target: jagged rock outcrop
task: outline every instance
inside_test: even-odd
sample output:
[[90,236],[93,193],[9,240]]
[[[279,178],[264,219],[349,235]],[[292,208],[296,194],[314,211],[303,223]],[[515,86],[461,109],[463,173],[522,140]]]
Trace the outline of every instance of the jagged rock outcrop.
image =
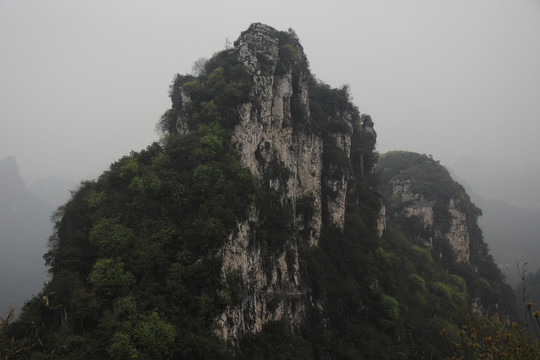
[[449,202],[449,206],[448,210],[451,216],[450,230],[446,233],[446,237],[456,254],[457,261],[462,262],[469,262],[469,231],[467,221],[468,221],[466,213],[458,208],[456,205],[456,200],[452,198]]
[[[302,197],[314,198],[315,213],[311,226],[313,232],[310,240],[312,244],[317,244],[321,225],[321,180],[323,140],[320,134],[300,132],[292,126],[292,117],[291,108],[295,107],[301,111],[295,117],[309,118],[309,107],[308,88],[309,76],[305,54],[297,39],[291,38],[296,54],[293,65],[285,71],[278,71],[277,67],[280,62],[280,49],[276,30],[264,24],[254,24],[240,36],[235,50],[239,60],[245,67],[254,81],[250,96],[257,99],[257,103],[249,102],[242,106],[239,113],[240,122],[233,130],[232,139],[241,155],[242,161],[258,179],[261,184],[268,182],[270,189],[276,190],[283,189],[283,199],[290,199],[294,201]],[[290,171],[291,175],[284,185],[280,179],[268,179],[269,167],[277,163]]]
[[[281,74],[276,74],[276,68],[280,60],[278,40],[275,36],[276,31],[268,26],[254,23],[239,39],[235,49],[239,62],[243,64],[253,80],[252,97],[258,99],[258,103],[249,102],[243,105],[239,112],[240,121],[232,133],[232,140],[240,153],[242,162],[255,176],[261,185],[273,191],[280,192],[282,202],[291,201],[293,209],[297,199],[307,195],[314,200],[315,214],[310,225],[312,231],[310,242],[316,245],[321,225],[321,193],[320,180],[322,165],[322,139],[315,134],[296,134],[291,124],[291,104],[294,86],[300,106],[305,112],[302,116],[308,117],[309,105],[307,93],[307,74],[301,72],[293,85],[292,68]],[[229,238],[221,253],[224,260],[223,269],[225,274],[236,271],[241,273],[244,280],[243,292],[240,305],[230,308],[219,317],[221,327],[220,336],[226,340],[236,339],[244,333],[261,331],[264,322],[286,318],[291,326],[298,328],[306,310],[306,299],[299,280],[297,255],[288,265],[285,258],[287,252],[297,254],[297,245],[293,243],[274,262],[269,273],[264,270],[260,247],[250,243],[249,238],[254,229],[249,223],[238,224],[238,232]],[[290,172],[288,179],[267,176],[277,164]],[[295,47],[300,62],[306,60],[300,44],[296,42]]]
[[433,215],[433,206],[436,201],[428,201],[420,194],[416,194],[411,191],[411,185],[409,180],[400,182],[395,180],[392,184],[392,196],[397,198],[399,202],[403,204],[402,212],[395,215],[402,215],[406,217],[411,217],[413,216],[420,217],[423,225],[424,229],[432,228],[434,220]]
[[[240,304],[230,307],[218,317],[219,337],[233,341],[245,333],[259,331],[267,321],[286,319],[292,331],[298,330],[310,302],[299,272],[297,237],[300,232],[307,246],[317,246],[324,218],[328,218],[328,225],[343,230],[349,181],[352,177],[350,169],[351,139],[353,132],[353,121],[357,110],[348,102],[340,108],[336,106],[330,120],[340,125],[337,129],[321,129],[321,125],[310,114],[309,89],[311,78],[306,57],[294,32],[280,32],[267,25],[255,23],[242,33],[232,49],[226,50],[244,67],[252,82],[248,100],[238,107],[237,122],[230,130],[232,143],[239,152],[242,164],[255,176],[261,189],[277,195],[278,205],[292,209],[294,221],[282,252],[273,256],[270,268],[264,268],[266,254],[257,240],[257,229],[260,224],[259,209],[255,209],[251,219],[238,224],[237,229],[228,239],[221,251],[224,281],[227,281],[228,274],[240,274],[243,282]],[[189,91],[181,87],[175,129],[180,134],[189,134],[191,130],[188,118],[192,100]],[[324,161],[325,146],[329,146],[342,157],[341,162]],[[369,117],[365,122],[369,136],[375,138],[373,123]],[[303,206],[309,208],[309,216],[296,210]]]

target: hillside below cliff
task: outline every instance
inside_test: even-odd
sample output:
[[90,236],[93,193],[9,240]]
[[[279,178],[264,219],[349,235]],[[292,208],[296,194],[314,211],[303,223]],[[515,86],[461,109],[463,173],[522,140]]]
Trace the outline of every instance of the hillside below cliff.
[[[202,66],[199,75],[176,75],[170,89],[171,106],[158,123],[163,139],[114,162],[97,180],[83,182],[54,216],[55,227],[45,258],[52,277],[40,294],[28,301],[19,319],[8,327],[0,341],[14,338],[11,347],[21,343],[21,353],[35,358],[76,359],[274,359],[443,358],[451,353],[461,325],[472,313],[509,315],[503,283],[475,227],[478,211],[455,183],[450,192],[427,192],[417,186],[418,173],[406,178],[424,158],[395,169],[384,156],[377,167],[382,175],[380,194],[374,168],[377,161],[375,123],[352,103],[346,86],[335,89],[312,76],[306,55],[294,30],[280,31],[257,22],[242,33],[232,48],[218,52]],[[441,177],[425,175],[422,184],[438,186]]]

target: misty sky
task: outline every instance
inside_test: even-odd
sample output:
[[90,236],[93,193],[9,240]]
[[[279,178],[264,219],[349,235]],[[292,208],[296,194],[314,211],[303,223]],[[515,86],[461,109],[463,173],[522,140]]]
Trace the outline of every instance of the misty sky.
[[170,105],[168,89],[175,73],[189,73],[195,59],[209,56],[225,47],[226,39],[232,42],[253,22],[262,22],[281,30],[292,27],[298,35],[310,62],[311,71],[320,79],[335,87],[349,83],[354,102],[362,112],[372,115],[378,134],[378,152],[401,149],[430,154],[449,166],[464,155],[478,159],[489,169],[510,169],[516,175],[526,174],[524,165],[540,169],[540,0],[311,1],[180,1],[128,0],[109,1],[39,0],[0,0],[0,157],[15,156],[27,184],[45,176],[56,175],[76,181],[98,175],[120,157],[141,149],[159,138],[154,130],[157,120]]

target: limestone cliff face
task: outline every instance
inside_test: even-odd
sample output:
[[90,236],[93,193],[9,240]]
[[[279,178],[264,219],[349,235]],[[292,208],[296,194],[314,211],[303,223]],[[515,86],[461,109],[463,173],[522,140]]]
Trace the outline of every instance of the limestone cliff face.
[[409,218],[415,216],[420,218],[424,229],[432,228],[434,220],[433,211],[433,206],[436,201],[428,201],[420,194],[416,194],[411,191],[411,186],[410,181],[406,180],[401,182],[395,180],[392,184],[392,196],[395,196],[403,206],[400,213],[394,214],[399,216],[402,215]]
[[[284,319],[293,332],[299,330],[311,301],[300,272],[298,259],[299,241],[305,246],[317,246],[324,220],[327,226],[343,230],[349,183],[352,178],[350,161],[353,130],[353,121],[358,121],[358,112],[347,100],[345,106],[336,107],[324,120],[340,126],[323,129],[310,115],[310,75],[306,57],[296,35],[291,31],[284,33],[262,24],[252,24],[239,38],[232,49],[227,50],[246,70],[252,81],[249,99],[237,108],[238,120],[230,130],[232,143],[240,155],[242,164],[250,170],[262,190],[275,195],[276,205],[291,210],[293,220],[281,250],[271,255],[257,236],[262,219],[260,207],[254,206],[250,219],[237,224],[237,230],[230,235],[221,251],[223,280],[225,284],[238,275],[242,280],[240,304],[229,306],[218,318],[218,334],[222,339],[233,342],[245,333],[260,331],[265,322]],[[189,134],[191,130],[188,119],[189,106],[192,100],[188,91],[181,89],[176,131],[181,134]],[[365,122],[365,133],[372,139],[376,138],[372,122],[369,117]],[[325,147],[339,154],[340,161],[325,160]],[[297,209],[308,208],[308,212]]]
[[[315,213],[311,226],[313,230],[310,241],[317,244],[321,225],[321,179],[323,144],[320,134],[297,131],[293,124],[292,106],[300,109],[301,114],[294,114],[298,117],[309,118],[308,77],[307,67],[302,66],[306,61],[301,45],[297,41],[293,42],[296,53],[295,63],[284,71],[276,71],[280,61],[280,48],[275,30],[263,24],[254,24],[242,34],[235,49],[239,60],[252,76],[254,85],[250,96],[258,101],[245,103],[240,110],[240,122],[235,128],[232,134],[232,139],[241,155],[242,161],[258,179],[260,184],[274,190],[284,189],[283,198],[295,200],[304,197],[314,198]],[[277,162],[292,173],[285,184],[279,179],[268,177],[271,165]],[[293,97],[296,104],[292,105]],[[293,78],[293,68],[296,72]]]
[[458,262],[469,262],[469,236],[467,215],[456,206],[456,199],[450,199],[448,210],[451,216],[451,221],[450,230],[446,233],[446,237],[449,241],[450,244],[456,253]]
[[[232,140],[241,155],[242,163],[249,168],[262,186],[282,194],[281,202],[291,201],[293,209],[297,199],[306,196],[314,199],[315,215],[312,220],[310,242],[317,243],[321,225],[321,191],[320,180],[322,165],[322,139],[314,134],[296,134],[291,124],[291,102],[294,86],[302,109],[307,112],[302,116],[309,116],[307,74],[299,73],[294,85],[291,69],[281,74],[276,74],[276,68],[280,59],[278,39],[273,36],[276,30],[261,24],[254,24],[241,36],[235,49],[239,60],[245,67],[253,79],[252,97],[258,99],[257,104],[250,102],[243,105],[240,110],[240,122],[232,131]],[[249,237],[253,230],[249,223],[238,224],[238,233],[230,237],[222,252],[224,263],[224,274],[239,270],[244,280],[241,303],[228,309],[218,318],[221,326],[220,336],[226,340],[236,339],[244,333],[260,331],[264,323],[270,320],[286,319],[293,327],[299,327],[306,310],[306,298],[300,282],[298,268],[297,245],[293,243],[288,244],[288,249],[276,258],[268,275],[264,268],[260,247],[255,243],[250,244]],[[278,177],[268,177],[276,163],[291,173],[286,182]],[[300,58],[304,56],[301,46],[297,42],[295,48]],[[285,258],[287,253],[294,254],[288,265]]]

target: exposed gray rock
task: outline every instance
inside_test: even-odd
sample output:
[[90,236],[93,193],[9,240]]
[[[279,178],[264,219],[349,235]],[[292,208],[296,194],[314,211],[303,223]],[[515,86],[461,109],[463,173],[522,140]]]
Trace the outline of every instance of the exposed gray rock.
[[385,205],[384,205],[381,200],[381,205],[378,218],[377,225],[378,237],[381,238],[383,234],[384,230],[386,230],[386,209]]
[[[322,222],[321,177],[323,144],[320,135],[295,132],[291,123],[291,100],[293,96],[293,79],[291,71],[281,74],[276,71],[279,59],[279,46],[275,30],[268,26],[254,23],[239,39],[236,48],[238,59],[253,78],[252,98],[257,98],[257,104],[247,103],[240,108],[240,121],[232,133],[232,140],[239,151],[243,165],[250,169],[262,186],[267,182],[271,190],[282,191],[282,202],[291,201],[294,210],[297,199],[306,198],[313,199],[315,213],[309,224],[311,231],[309,243],[315,246],[318,242]],[[223,273],[239,271],[245,281],[240,305],[228,308],[217,320],[221,327],[219,334],[222,339],[233,341],[246,332],[258,332],[266,321],[286,319],[293,331],[298,330],[306,312],[307,300],[302,287],[298,269],[297,244],[287,243],[287,249],[274,261],[272,270],[265,271],[256,239],[250,243],[249,236],[253,231],[248,223],[238,224],[238,233],[231,236],[223,250]],[[305,112],[304,116],[309,117],[308,74],[300,74],[294,88],[301,93],[298,97]],[[291,175],[285,184],[279,179],[267,179],[270,165],[280,163]],[[301,59],[305,57],[302,47],[297,42],[296,49]],[[287,264],[286,253],[293,254],[289,258]]]
[[465,213],[456,208],[456,202],[454,199],[450,199],[448,210],[451,216],[451,221],[450,230],[445,235],[455,252],[457,257],[457,261],[462,262],[469,262],[469,236],[467,222],[467,217]]
[[187,111],[188,107],[191,102],[191,98],[189,94],[183,88],[180,93],[182,101],[182,106],[177,119],[176,128],[178,134],[183,135],[188,135],[190,132],[189,126],[187,122]]

